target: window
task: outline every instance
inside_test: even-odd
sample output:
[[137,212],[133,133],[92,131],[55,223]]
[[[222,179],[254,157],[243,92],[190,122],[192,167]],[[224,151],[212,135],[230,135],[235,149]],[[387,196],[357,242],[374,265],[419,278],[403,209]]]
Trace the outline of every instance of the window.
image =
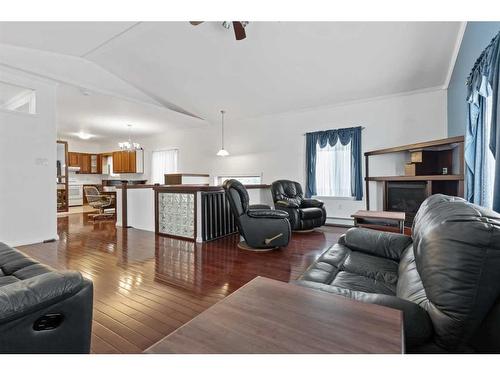
[[258,175],[248,175],[244,176],[240,175],[225,175],[223,176],[217,176],[215,180],[216,185],[221,185],[223,184],[225,180],[231,179],[235,179],[241,182],[242,184],[246,185],[261,184],[262,180],[262,176]]
[[486,98],[486,112],[485,135],[485,143],[484,152],[485,154],[483,158],[485,171],[484,169],[485,176],[483,190],[484,202],[484,206],[492,209],[493,203],[493,193],[495,169],[495,159],[493,154],[489,146],[490,142],[491,121],[492,115],[492,101],[493,97],[491,95]]
[[35,91],[31,89],[2,82],[0,82],[0,109],[11,111],[27,113],[34,114],[36,113],[36,96]]
[[317,143],[316,150],[316,191],[318,196],[351,197],[351,142],[343,146],[339,140],[333,147],[328,144],[323,149]]
[[164,175],[168,173],[173,173],[177,172],[178,154],[178,149],[172,149],[170,150],[161,150],[152,152],[151,177],[151,182],[154,183],[164,184]]

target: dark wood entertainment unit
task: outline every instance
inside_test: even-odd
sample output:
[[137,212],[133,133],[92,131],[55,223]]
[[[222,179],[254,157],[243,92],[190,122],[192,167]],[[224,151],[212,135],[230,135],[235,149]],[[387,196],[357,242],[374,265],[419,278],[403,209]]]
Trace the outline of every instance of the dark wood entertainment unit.
[[[414,216],[420,205],[428,196],[439,193],[464,197],[464,136],[454,137],[365,152],[365,167],[366,209],[370,210],[370,182],[383,183],[383,210],[388,211],[398,211],[406,213],[405,226],[411,227]],[[407,162],[405,166],[405,175],[397,176],[369,176],[369,158],[378,155],[391,154],[393,153],[405,153]]]

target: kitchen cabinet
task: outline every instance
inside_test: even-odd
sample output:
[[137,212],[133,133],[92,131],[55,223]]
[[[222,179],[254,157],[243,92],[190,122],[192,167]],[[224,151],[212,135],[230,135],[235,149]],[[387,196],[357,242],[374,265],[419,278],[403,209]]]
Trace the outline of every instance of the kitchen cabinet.
[[113,167],[113,173],[123,173],[124,168],[123,167],[123,151],[117,151],[112,153]]
[[91,154],[90,157],[90,173],[95,174],[101,174],[102,170],[101,160],[101,156],[97,154]]
[[79,153],[73,152],[68,152],[68,166],[71,167],[78,167],[80,166],[79,157]]
[[82,174],[90,174],[91,172],[91,159],[90,154],[85,154],[81,153],[80,156],[81,158],[80,169],[79,173]]
[[113,173],[143,173],[143,150],[139,150],[137,151],[116,151],[112,153],[113,163]]
[[83,174],[101,174],[102,170],[101,165],[101,157],[99,154],[95,154],[72,152],[68,152],[68,163],[69,167],[78,167],[81,169],[76,173]]

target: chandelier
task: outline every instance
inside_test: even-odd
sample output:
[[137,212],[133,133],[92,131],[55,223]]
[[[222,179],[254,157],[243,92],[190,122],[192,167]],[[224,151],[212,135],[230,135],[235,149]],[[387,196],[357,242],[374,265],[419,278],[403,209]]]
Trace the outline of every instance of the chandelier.
[[129,134],[128,141],[123,142],[119,142],[118,144],[120,148],[120,150],[125,151],[131,151],[140,150],[141,148],[140,144],[138,143],[132,142],[131,137],[131,129],[132,125],[131,124],[127,124],[127,126],[129,130]]

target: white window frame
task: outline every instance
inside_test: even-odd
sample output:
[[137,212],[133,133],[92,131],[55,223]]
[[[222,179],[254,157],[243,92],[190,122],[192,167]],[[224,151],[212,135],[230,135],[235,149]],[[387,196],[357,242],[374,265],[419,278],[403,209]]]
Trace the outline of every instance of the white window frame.
[[263,173],[257,173],[253,174],[224,174],[218,175],[214,177],[214,184],[218,186],[223,184],[222,183],[227,179],[250,178],[259,178],[260,180],[259,182],[254,184],[262,184],[263,177]]

